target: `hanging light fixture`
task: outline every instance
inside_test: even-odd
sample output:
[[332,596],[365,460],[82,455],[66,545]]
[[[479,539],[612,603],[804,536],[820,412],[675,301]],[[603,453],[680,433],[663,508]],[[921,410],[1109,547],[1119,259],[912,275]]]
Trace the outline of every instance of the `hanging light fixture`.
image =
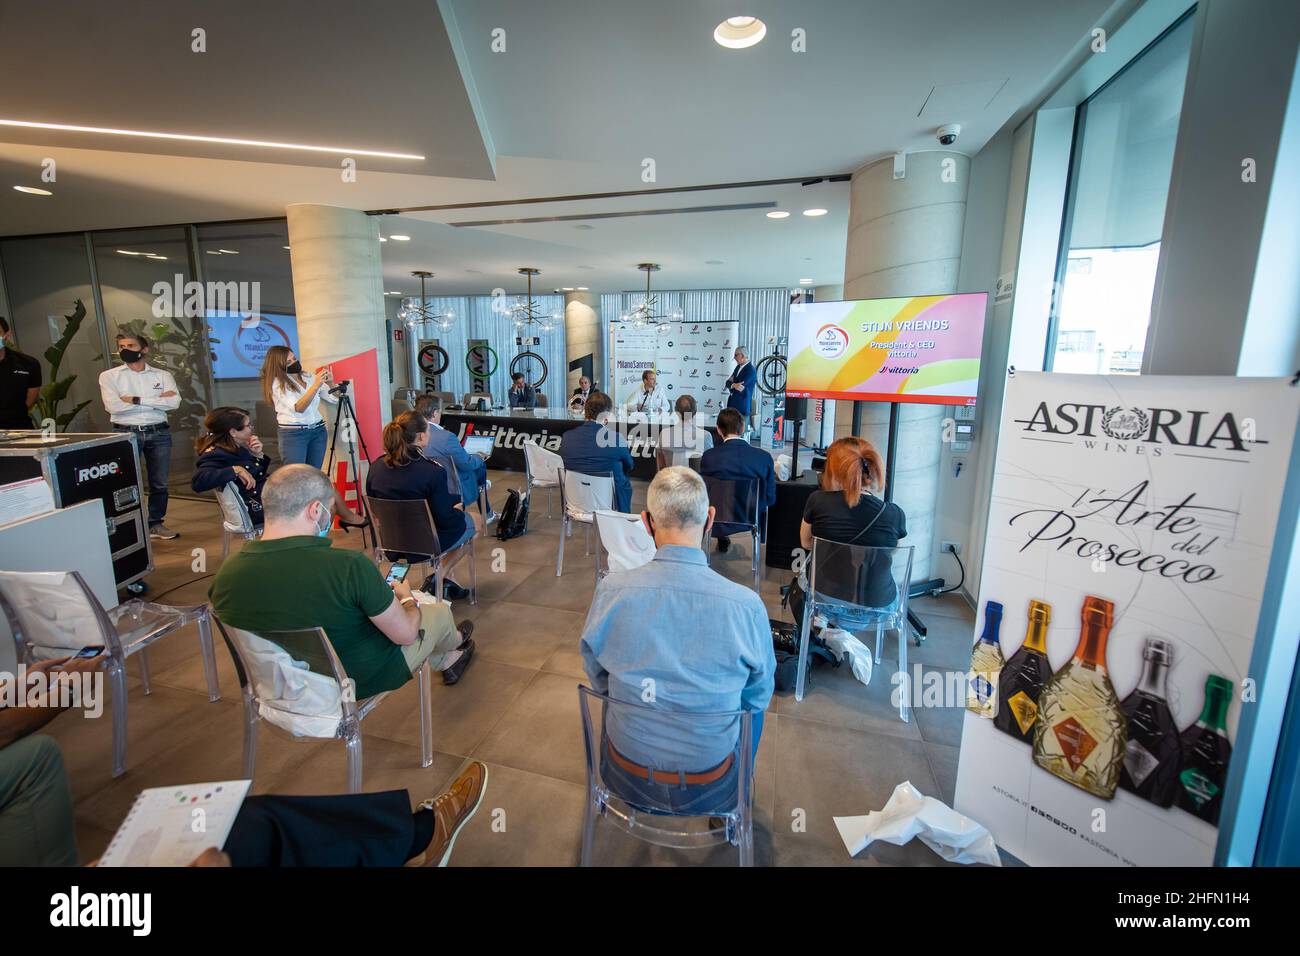
[[450,331],[455,322],[455,313],[451,309],[439,313],[427,307],[426,281],[434,276],[433,272],[419,270],[410,274],[420,279],[420,295],[418,299],[412,298],[403,298],[397,315],[404,323],[408,329],[413,329],[417,326],[432,322],[444,333]]
[[622,315],[622,320],[631,324],[634,329],[642,330],[653,325],[659,333],[666,333],[671,328],[669,323],[682,321],[683,313],[681,309],[676,309],[671,313],[663,314],[657,313],[658,299],[651,292],[651,273],[660,270],[660,265],[653,263],[639,263],[637,268],[646,273],[646,289],[645,296],[641,303],[629,312]]
[[527,278],[527,292],[524,298],[516,297],[515,302],[510,312],[515,328],[521,337],[528,339],[536,338],[536,332],[548,333],[554,330],[561,320],[557,312],[543,313],[539,304],[533,300],[531,289],[532,276],[540,275],[540,270],[534,267],[522,267],[516,271]]

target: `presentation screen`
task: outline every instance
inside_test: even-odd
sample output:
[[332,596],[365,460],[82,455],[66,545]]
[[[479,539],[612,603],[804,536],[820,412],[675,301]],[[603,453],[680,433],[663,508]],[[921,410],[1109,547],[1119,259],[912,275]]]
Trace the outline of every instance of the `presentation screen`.
[[987,293],[972,293],[791,304],[786,394],[796,397],[954,405],[975,405]]
[[212,349],[216,356],[213,365],[213,375],[216,380],[254,378],[258,376],[267,351],[271,346],[284,345],[297,353],[298,347],[296,315],[268,313],[251,317],[223,311],[207,311],[206,319],[213,342]]

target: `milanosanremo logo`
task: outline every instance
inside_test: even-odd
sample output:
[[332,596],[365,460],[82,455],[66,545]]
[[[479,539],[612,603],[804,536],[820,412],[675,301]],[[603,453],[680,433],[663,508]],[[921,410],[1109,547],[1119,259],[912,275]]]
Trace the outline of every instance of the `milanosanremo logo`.
[[849,343],[849,338],[847,332],[839,326],[829,322],[817,331],[814,341],[813,348],[816,354],[825,359],[835,359],[843,355],[847,350]]

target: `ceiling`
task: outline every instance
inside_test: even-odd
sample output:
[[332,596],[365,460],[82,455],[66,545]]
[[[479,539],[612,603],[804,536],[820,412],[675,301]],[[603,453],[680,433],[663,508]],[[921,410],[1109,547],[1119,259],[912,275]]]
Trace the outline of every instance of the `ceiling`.
[[[798,5],[764,0],[658,0],[646,4],[623,0],[391,0],[369,5],[337,0],[210,4],[135,0],[128,16],[95,0],[40,4],[0,0],[0,117],[423,155],[419,161],[357,155],[357,179],[345,183],[338,154],[0,127],[0,236],[280,215],[291,202],[318,202],[372,210],[844,174],[899,149],[932,148],[934,127],[952,121],[963,125],[956,149],[974,153],[1077,52],[1113,0],[907,0],[809,0]],[[474,292],[512,286],[518,266],[539,266],[544,288],[585,285],[602,292],[641,285],[637,261],[661,262],[660,289],[842,282],[848,185],[821,183],[442,211],[385,218],[380,230],[413,237],[383,247],[387,287],[409,293],[413,268],[435,271],[431,292]],[[765,20],[769,35],[754,49],[729,51],[714,43],[711,30],[722,19],[742,12]],[[467,227],[455,223],[770,203],[760,208]],[[7,187],[45,184],[52,197],[26,196]],[[191,30],[206,29],[206,53],[191,52]],[[57,181],[39,182],[45,158],[57,160]],[[799,215],[812,205],[831,211],[817,220]],[[779,222],[764,217],[771,207],[794,212]],[[792,31],[801,31],[807,50],[794,52]]]

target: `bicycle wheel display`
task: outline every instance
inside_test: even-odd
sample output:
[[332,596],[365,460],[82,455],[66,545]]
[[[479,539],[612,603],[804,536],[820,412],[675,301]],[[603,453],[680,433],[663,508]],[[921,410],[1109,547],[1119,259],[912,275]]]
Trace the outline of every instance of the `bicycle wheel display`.
[[[527,370],[523,371],[526,383],[534,389],[540,388],[547,378],[548,374],[548,367],[541,355],[530,351],[518,353],[512,360],[509,369],[512,376],[521,371],[520,364],[527,362]],[[530,381],[528,376],[532,370],[534,362],[541,366],[540,376],[534,381]]]
[[784,393],[786,388],[787,374],[787,364],[785,358],[779,355],[768,355],[756,365],[757,383],[759,390],[768,395],[775,395]]
[[438,376],[444,373],[450,365],[450,355],[440,345],[424,345],[419,351],[418,358],[418,364],[421,371],[430,376]]
[[[465,365],[470,375],[476,379],[485,380],[490,378],[497,370],[499,363],[498,355],[491,346],[484,344],[479,344],[470,347],[467,351],[465,359]],[[476,368],[477,363],[483,365],[483,371]]]

